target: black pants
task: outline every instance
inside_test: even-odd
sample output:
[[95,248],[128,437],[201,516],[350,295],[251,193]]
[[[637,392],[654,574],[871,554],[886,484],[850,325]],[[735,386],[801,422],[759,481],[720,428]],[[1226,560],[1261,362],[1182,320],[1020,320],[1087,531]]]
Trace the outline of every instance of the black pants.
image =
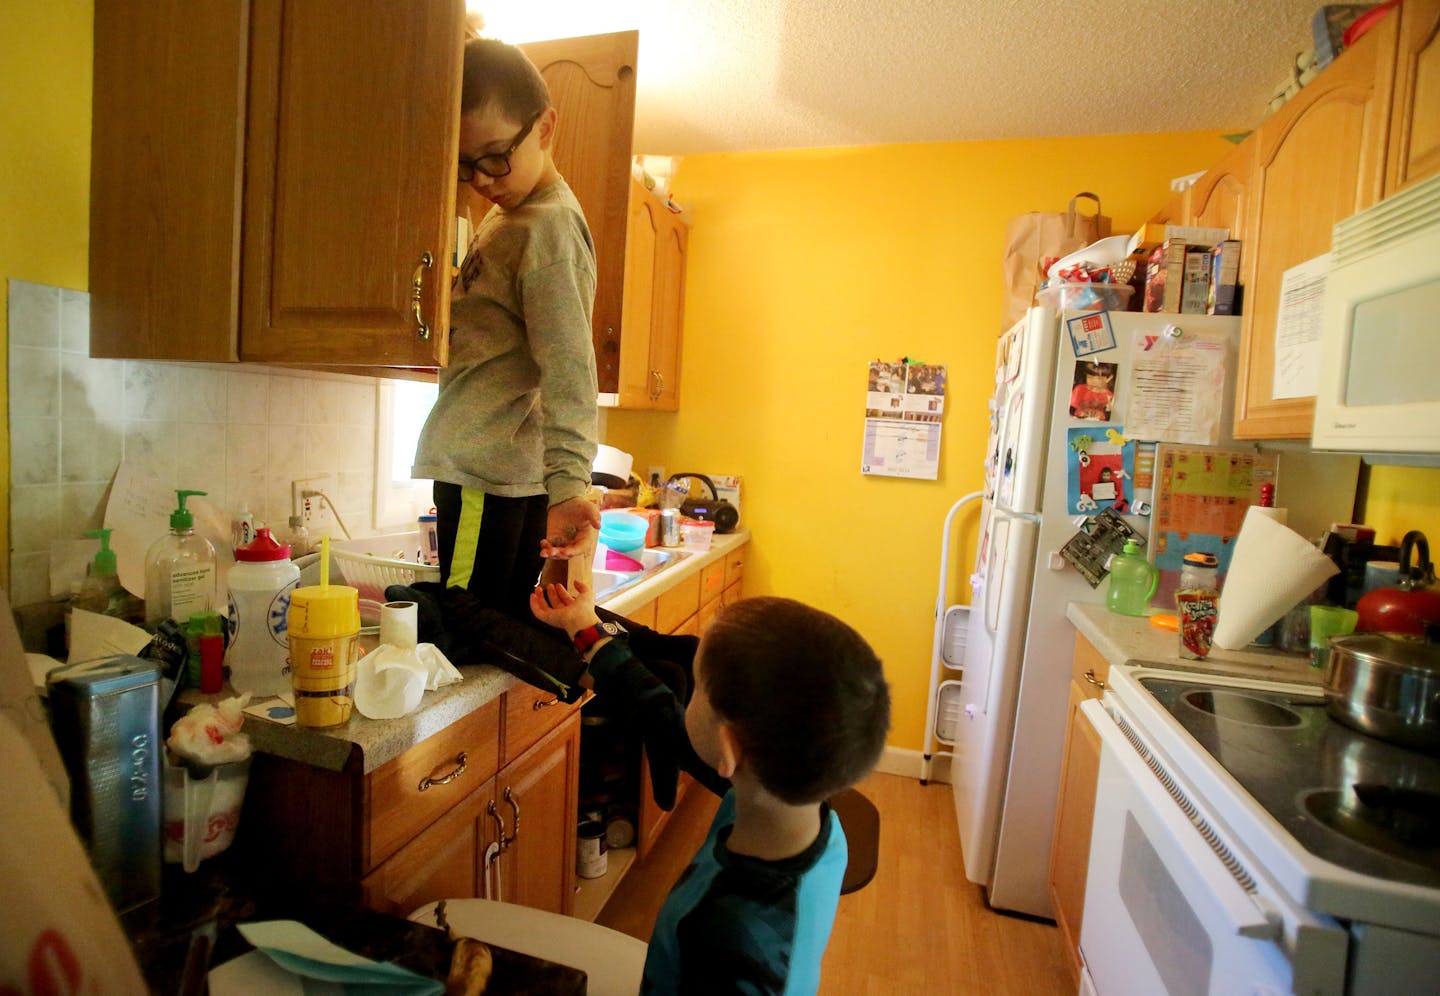
[[433,486],[442,585],[464,587],[485,605],[492,606],[520,619],[532,619],[528,599],[539,578],[542,562],[540,546],[546,534],[548,498],[545,494],[522,498],[509,498],[487,495],[477,490],[437,481]]

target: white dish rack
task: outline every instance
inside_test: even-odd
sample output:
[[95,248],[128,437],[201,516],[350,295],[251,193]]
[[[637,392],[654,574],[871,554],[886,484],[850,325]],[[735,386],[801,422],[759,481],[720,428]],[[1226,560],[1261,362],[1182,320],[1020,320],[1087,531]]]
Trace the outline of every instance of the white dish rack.
[[[440,567],[418,562],[421,540],[418,531],[359,539],[330,545],[332,563],[344,577],[338,581],[358,589],[363,617],[367,602],[383,605],[387,601],[384,592],[391,585],[410,585],[418,581],[439,582]],[[405,556],[411,550],[415,551],[415,560]]]

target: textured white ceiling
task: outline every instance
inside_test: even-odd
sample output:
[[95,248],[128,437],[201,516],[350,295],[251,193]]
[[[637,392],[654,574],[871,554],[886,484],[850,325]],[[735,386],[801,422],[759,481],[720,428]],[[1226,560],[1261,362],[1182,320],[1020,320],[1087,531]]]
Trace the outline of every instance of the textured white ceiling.
[[514,42],[639,28],[635,150],[663,154],[1179,130],[1244,130],[1258,124],[1272,92],[1286,79],[1296,54],[1311,47],[1309,22],[1319,0],[1136,0],[1130,3],[1086,4],[1061,0],[890,0],[499,0],[468,0],[485,17],[487,32]]

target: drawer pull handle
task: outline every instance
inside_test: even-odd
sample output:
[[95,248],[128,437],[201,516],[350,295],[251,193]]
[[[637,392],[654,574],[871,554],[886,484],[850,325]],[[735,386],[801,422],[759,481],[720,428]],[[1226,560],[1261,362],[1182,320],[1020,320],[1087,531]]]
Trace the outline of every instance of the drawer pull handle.
[[1103,681],[1099,679],[1095,676],[1095,670],[1092,668],[1086,670],[1083,675],[1084,680],[1102,690],[1108,689],[1108,685]]
[[518,838],[520,826],[520,809],[513,795],[512,788],[506,787],[503,798],[511,806],[514,816],[511,835],[503,841],[503,848],[507,849]]
[[651,370],[651,376],[653,385],[651,396],[651,400],[659,400],[664,391],[664,376],[659,370]]
[[532,710],[536,711],[559,704],[559,699],[556,697],[549,700],[542,701],[538,700],[532,703]]
[[453,781],[462,775],[467,767],[467,753],[462,751],[456,756],[457,766],[447,774],[439,778],[426,777],[421,779],[418,786],[418,791],[424,791],[433,786],[444,785]]
[[430,329],[423,319],[421,303],[424,283],[425,271],[433,266],[434,259],[430,251],[424,251],[412,279],[411,300],[413,314],[417,327],[417,337],[427,341],[430,337]]

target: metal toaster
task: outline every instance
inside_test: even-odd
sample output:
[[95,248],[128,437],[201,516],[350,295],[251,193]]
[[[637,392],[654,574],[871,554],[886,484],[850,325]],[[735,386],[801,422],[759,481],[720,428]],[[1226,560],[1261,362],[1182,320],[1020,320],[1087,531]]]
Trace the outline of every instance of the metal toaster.
[[126,913],[160,896],[162,836],[160,702],[160,669],[155,663],[130,656],[120,656],[52,680],[49,690],[52,729],[71,781],[71,820],[88,850],[93,867],[117,913]]

